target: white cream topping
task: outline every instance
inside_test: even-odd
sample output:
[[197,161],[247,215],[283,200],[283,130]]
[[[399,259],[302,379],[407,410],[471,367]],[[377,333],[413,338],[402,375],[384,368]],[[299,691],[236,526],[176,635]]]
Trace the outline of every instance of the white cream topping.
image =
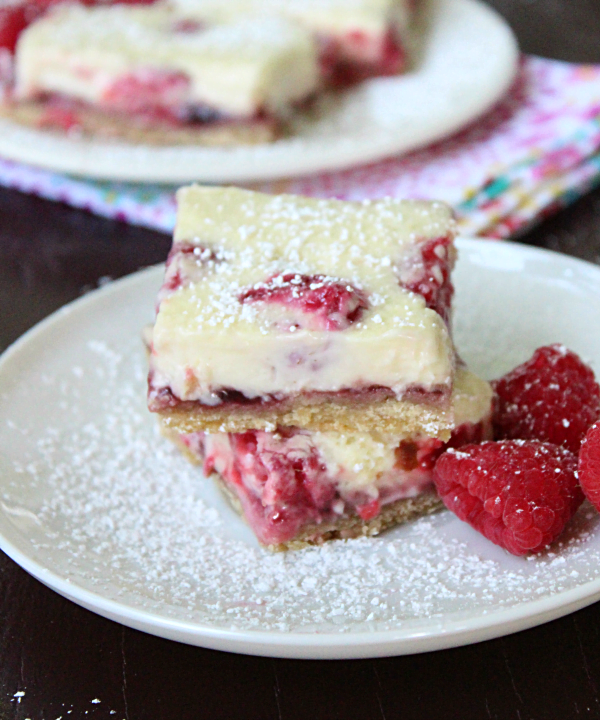
[[[447,328],[438,314],[425,306],[424,298],[400,287],[399,279],[414,273],[420,242],[454,233],[450,211],[442,204],[387,199],[358,203],[285,196],[273,196],[232,188],[204,188],[193,186],[179,190],[175,243],[188,243],[211,250],[218,259],[197,264],[197,275],[171,294],[163,294],[154,328],[151,366],[156,387],[170,387],[178,398],[216,405],[219,401],[212,390],[227,387],[243,392],[247,397],[292,395],[309,391],[334,391],[380,386],[392,388],[399,398],[411,385],[430,390],[440,387],[451,389],[455,357]],[[240,293],[280,273],[322,275],[349,284],[363,292],[371,305],[357,322],[340,331],[298,329],[294,332],[282,330],[273,319],[273,306],[239,302]]]
[[162,3],[151,6],[116,6],[90,8],[74,5],[63,5],[31,25],[23,32],[18,44],[16,58],[16,95],[22,99],[44,92],[55,92],[93,103],[101,103],[116,81],[131,74],[153,71],[183,73],[190,81],[179,100],[184,105],[205,104],[226,114],[247,117],[263,107],[277,114],[286,111],[290,104],[305,98],[317,88],[319,74],[315,46],[310,34],[301,27],[282,18],[243,19],[235,24],[177,31],[185,17]]
[[384,34],[391,26],[402,32],[408,23],[409,9],[407,0],[172,0],[177,7],[188,16],[214,23],[226,23],[245,15],[252,16],[269,14],[283,16],[302,22],[309,29],[319,33],[337,35],[357,31],[372,35]]

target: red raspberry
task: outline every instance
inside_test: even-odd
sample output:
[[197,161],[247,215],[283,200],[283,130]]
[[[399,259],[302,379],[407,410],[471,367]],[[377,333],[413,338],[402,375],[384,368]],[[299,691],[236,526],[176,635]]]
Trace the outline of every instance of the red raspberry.
[[578,478],[584,493],[590,502],[600,511],[600,423],[595,423],[588,431],[581,445],[579,456],[578,473]]
[[311,276],[291,273],[275,275],[264,283],[260,283],[240,295],[240,303],[255,302],[278,305],[287,310],[287,314],[281,313],[289,324],[311,330],[322,330],[335,331],[345,329],[358,320],[369,304],[363,292],[347,283],[320,275]]
[[493,424],[496,439],[515,438],[540,440],[563,446],[576,453],[587,430],[600,416],[600,388],[595,380],[593,372],[577,355],[562,345],[557,344],[538,348],[532,358],[492,384],[496,392]]
[[451,449],[441,455],[434,468],[434,479],[438,492],[446,507],[490,540],[516,555],[539,552],[555,540],[583,501],[583,494],[577,483],[576,471],[577,461],[575,455],[566,449],[547,443],[523,440],[510,440],[498,442],[485,442],[479,445],[467,445],[457,450]]

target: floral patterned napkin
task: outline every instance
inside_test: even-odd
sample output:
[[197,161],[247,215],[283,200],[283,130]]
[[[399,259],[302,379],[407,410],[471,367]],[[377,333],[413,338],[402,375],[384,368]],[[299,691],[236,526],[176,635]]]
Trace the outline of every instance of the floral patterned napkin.
[[[600,66],[577,65],[528,56],[523,58],[518,76],[509,93],[486,116],[452,137],[410,154],[347,170],[260,184],[255,189],[355,200],[385,196],[442,199],[454,206],[462,234],[504,238],[512,236],[559,208],[570,203],[600,182]],[[174,187],[90,181],[62,175],[0,159],[0,184],[113,218],[167,232],[172,230],[175,217]]]

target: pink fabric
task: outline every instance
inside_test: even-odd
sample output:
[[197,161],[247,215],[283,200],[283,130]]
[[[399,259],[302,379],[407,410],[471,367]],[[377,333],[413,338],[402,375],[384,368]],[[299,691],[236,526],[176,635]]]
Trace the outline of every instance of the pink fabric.
[[[484,117],[454,136],[420,151],[340,172],[333,172],[257,185],[258,189],[355,200],[385,196],[444,200],[454,206],[463,234],[509,237],[590,189],[600,179],[600,66],[584,66],[524,56],[517,80],[505,98]],[[0,184],[62,202],[109,217],[167,232],[172,230],[175,218],[174,187],[97,182],[65,176],[0,159]]]

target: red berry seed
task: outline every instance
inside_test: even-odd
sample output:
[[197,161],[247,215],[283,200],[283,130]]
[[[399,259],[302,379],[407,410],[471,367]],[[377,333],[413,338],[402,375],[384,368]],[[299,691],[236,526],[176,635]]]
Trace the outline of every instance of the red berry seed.
[[600,511],[600,423],[595,423],[588,431],[581,445],[579,456],[578,473],[579,481],[585,495],[592,504]]
[[516,438],[541,440],[565,447],[576,453],[587,430],[600,416],[600,388],[594,377],[593,371],[573,352],[558,343],[537,349],[531,359],[492,383],[496,393],[493,423],[496,439]]
[[439,494],[445,505],[459,517],[494,543],[517,555],[540,552],[558,537],[583,500],[583,494],[577,482],[577,457],[565,448],[537,441],[507,440],[465,446],[457,450],[451,449],[441,455],[434,468],[434,480]]

